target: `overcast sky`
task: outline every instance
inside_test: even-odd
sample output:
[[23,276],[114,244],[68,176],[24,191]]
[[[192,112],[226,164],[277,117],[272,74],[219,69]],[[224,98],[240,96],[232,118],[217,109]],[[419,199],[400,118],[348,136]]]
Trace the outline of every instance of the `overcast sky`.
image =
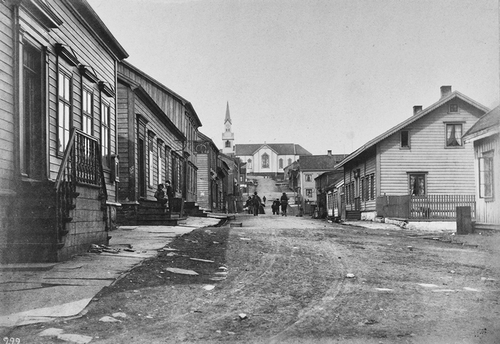
[[440,86],[448,85],[491,109],[499,103],[499,32],[497,0],[163,0],[87,0],[129,54],[128,61],[191,102],[204,125],[199,129],[222,149],[222,134],[227,101],[229,105],[236,143],[298,143],[313,154],[340,153],[350,153],[366,142],[412,115],[413,105],[421,105],[425,108],[440,99]]

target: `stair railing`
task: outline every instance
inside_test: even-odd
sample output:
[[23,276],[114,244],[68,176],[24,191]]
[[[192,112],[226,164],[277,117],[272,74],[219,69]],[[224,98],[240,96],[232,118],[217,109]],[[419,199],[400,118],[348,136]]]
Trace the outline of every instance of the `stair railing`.
[[73,220],[70,216],[70,211],[76,207],[75,199],[78,195],[76,188],[77,184],[85,185],[99,188],[99,197],[104,215],[103,220],[107,222],[106,202],[107,198],[107,191],[102,164],[101,149],[99,140],[75,128],[72,128],[70,135],[63,157],[59,170],[55,185],[56,195],[56,218],[59,244],[62,244],[62,239],[68,232],[65,225]]

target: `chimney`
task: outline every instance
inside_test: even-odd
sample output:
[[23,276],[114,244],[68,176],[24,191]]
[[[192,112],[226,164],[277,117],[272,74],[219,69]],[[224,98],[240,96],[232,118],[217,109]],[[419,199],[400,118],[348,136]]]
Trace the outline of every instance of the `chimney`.
[[443,98],[449,95],[450,93],[451,95],[452,90],[452,86],[442,86],[440,87],[441,93],[441,98]]
[[415,115],[422,111],[422,107],[423,109],[422,105],[417,105],[413,106],[413,115]]
[[327,150],[327,154],[328,156],[332,156],[332,150]]

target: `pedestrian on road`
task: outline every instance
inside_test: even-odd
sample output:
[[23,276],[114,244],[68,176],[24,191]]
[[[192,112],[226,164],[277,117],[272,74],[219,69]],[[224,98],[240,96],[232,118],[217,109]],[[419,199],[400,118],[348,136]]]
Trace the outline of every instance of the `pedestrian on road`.
[[257,193],[258,192],[254,192],[253,199],[252,198],[253,208],[253,212],[254,216],[258,216],[261,205],[261,200]]
[[266,202],[266,196],[263,196],[262,200],[265,205]]
[[284,191],[280,199],[281,203],[282,216],[287,216],[287,214],[288,198],[285,192]]
[[253,207],[252,198],[249,196],[245,204],[245,206],[247,209],[248,214],[253,214]]
[[273,215],[279,215],[280,201],[278,197],[273,203],[272,206]]

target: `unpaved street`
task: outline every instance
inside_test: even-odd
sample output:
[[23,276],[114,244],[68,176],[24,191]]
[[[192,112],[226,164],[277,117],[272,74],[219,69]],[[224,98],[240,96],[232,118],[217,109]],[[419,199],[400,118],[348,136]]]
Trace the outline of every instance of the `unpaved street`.
[[[465,246],[442,241],[410,231],[370,229],[335,224],[309,218],[275,216],[267,214],[258,216],[239,215],[234,222],[241,222],[243,227],[216,227],[196,230],[175,240],[169,247],[179,251],[163,250],[157,258],[147,261],[99,295],[90,305],[86,314],[81,318],[50,324],[21,327],[13,331],[9,336],[21,338],[23,343],[60,343],[56,338],[38,336],[45,328],[54,327],[69,333],[92,337],[92,343],[398,343],[500,343],[500,307],[498,303],[499,278],[498,235],[468,237]],[[192,276],[169,272],[168,268],[192,269],[200,275]],[[103,322],[98,319],[121,311],[127,317],[115,317],[118,322]]]

